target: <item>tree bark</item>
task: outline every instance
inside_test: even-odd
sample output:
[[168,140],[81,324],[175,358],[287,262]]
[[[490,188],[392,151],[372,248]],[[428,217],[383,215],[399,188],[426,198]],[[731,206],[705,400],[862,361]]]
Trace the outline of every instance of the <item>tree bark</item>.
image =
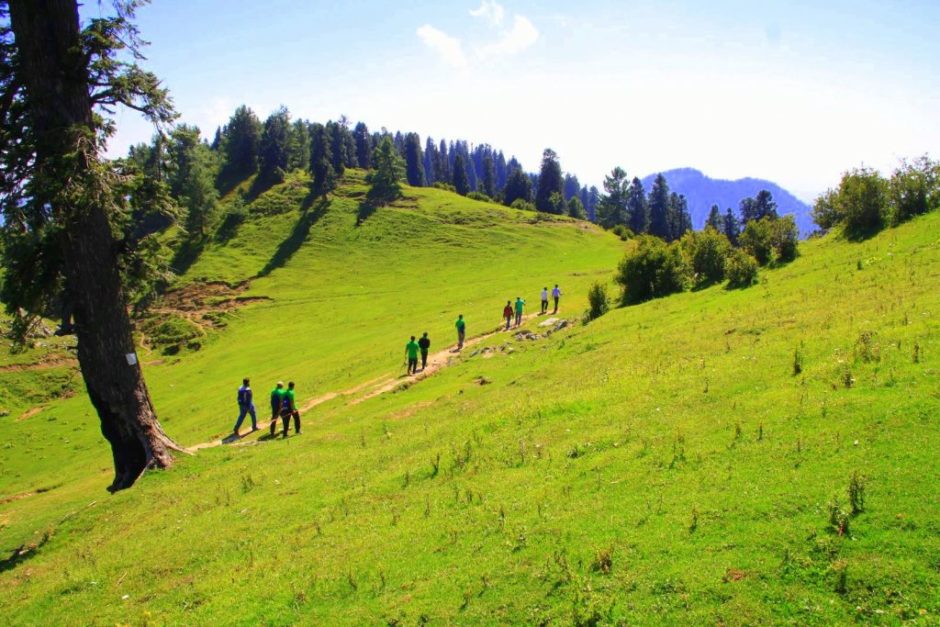
[[52,207],[53,219],[64,227],[61,240],[67,289],[66,297],[72,306],[78,345],[78,358],[90,400],[99,415],[103,435],[111,444],[116,478],[108,488],[111,492],[130,487],[148,467],[168,467],[173,461],[171,450],[183,450],[165,434],[156,416],[136,355],[120,272],[118,254],[109,219],[110,194],[97,153],[98,142],[90,95],[88,61],[81,48],[78,10],[75,0],[10,0],[10,16],[36,140],[35,176],[32,182],[39,190],[36,200]]

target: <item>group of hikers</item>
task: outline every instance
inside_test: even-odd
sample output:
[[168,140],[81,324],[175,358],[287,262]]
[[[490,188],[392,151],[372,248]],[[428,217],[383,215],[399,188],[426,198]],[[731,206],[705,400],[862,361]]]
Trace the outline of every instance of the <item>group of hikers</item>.
[[[271,414],[270,433],[271,437],[275,436],[279,417],[283,424],[282,437],[287,437],[290,421],[293,417],[295,432],[298,436],[301,432],[300,413],[296,405],[294,381],[290,381],[285,389],[283,382],[279,381],[270,394]],[[236,438],[240,437],[239,430],[246,416],[250,414],[252,425],[251,432],[258,431],[257,417],[249,378],[244,378],[242,386],[238,388],[237,399],[239,410],[239,415],[233,429],[233,436]]]
[[[271,410],[270,436],[275,435],[279,417],[283,423],[282,437],[287,437],[290,421],[292,417],[296,434],[301,434],[300,413],[296,405],[293,380],[289,382],[287,388],[279,381],[270,394]],[[419,355],[421,363],[421,371],[426,370],[431,342],[428,336],[428,332],[424,332],[421,338],[416,341],[416,336],[411,336],[405,347],[405,354],[407,362],[407,375],[417,374]],[[233,430],[233,437],[240,438],[239,430],[246,416],[250,415],[252,423],[251,432],[258,431],[257,418],[249,378],[243,378],[243,384],[238,390],[237,399],[239,407],[239,414]],[[515,302],[507,301],[502,313],[506,323],[505,329],[509,330],[514,319],[515,327],[521,326],[526,301],[519,295]],[[549,293],[554,301],[553,315],[557,313],[562,293],[557,283],[550,292],[546,285],[541,292],[541,311],[539,315],[548,313]],[[463,314],[459,314],[455,324],[457,332],[457,352],[463,348],[466,337],[466,323]]]

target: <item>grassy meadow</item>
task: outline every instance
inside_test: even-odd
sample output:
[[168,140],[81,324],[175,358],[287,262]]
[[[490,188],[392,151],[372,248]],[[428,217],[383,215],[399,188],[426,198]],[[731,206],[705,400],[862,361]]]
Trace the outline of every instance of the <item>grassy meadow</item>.
[[251,376],[260,415],[266,416],[266,395],[275,380],[296,380],[299,401],[401,373],[406,336],[429,330],[435,352],[453,343],[456,313],[466,315],[470,337],[497,328],[504,302],[520,294],[536,312],[540,287],[558,282],[565,292],[560,315],[578,322],[547,337],[537,318],[525,324],[539,339],[496,333],[432,376],[357,403],[355,394],[326,401],[305,414],[303,436],[203,449],[164,472],[147,473],[133,489],[107,496],[111,458],[63,339],[0,362],[0,614],[11,624],[488,624],[742,624],[937,623],[940,612],[940,427],[940,214],[931,214],[857,244],[831,236],[800,243],[801,257],[780,269],[762,270],[759,284],[741,291],[714,287],[615,310],[585,326],[579,323],[591,282],[609,281],[628,243],[581,222],[543,218],[431,189],[406,189],[406,199],[359,220],[365,185],[354,170],[329,202],[310,201],[299,174],[254,200],[245,223],[208,246],[180,280],[182,286],[217,280],[238,287],[239,308],[212,308],[218,298],[169,316],[189,326],[209,313],[214,324],[192,326],[200,348],[167,355],[144,330],[141,357],[158,412],[167,431],[185,446],[218,438],[229,431],[236,416],[235,391],[244,375]]

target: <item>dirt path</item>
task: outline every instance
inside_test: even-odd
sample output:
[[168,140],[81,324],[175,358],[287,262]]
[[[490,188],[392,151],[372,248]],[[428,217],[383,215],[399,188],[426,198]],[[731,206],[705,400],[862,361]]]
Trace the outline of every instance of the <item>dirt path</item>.
[[[495,335],[502,334],[510,335],[517,331],[515,326],[508,331],[501,325],[494,330],[465,340],[463,349],[459,352],[454,345],[435,353],[429,354],[427,367],[414,375],[381,376],[345,390],[328,392],[313,398],[299,408],[302,413],[308,411],[316,406],[340,397],[353,397],[347,404],[355,405],[404,385],[411,385],[425,379],[451,363],[453,359],[468,349]],[[226,444],[244,444],[258,442],[257,438],[248,443],[244,441],[253,433],[267,433],[267,425],[256,432],[250,432],[240,438],[228,437],[218,438],[188,447],[188,451],[193,452]],[[523,322],[540,317],[534,313],[523,316]],[[259,424],[269,424],[268,419],[259,417]]]

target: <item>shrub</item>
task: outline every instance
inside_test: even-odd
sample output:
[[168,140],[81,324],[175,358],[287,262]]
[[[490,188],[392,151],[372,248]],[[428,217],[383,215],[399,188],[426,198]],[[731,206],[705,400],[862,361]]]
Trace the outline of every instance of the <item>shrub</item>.
[[593,320],[605,314],[609,309],[610,303],[606,285],[599,282],[595,282],[588,291],[589,308],[587,315],[587,321]]
[[881,229],[885,225],[888,209],[887,183],[876,170],[861,168],[844,174],[841,180],[837,196],[838,211],[844,216],[846,232],[851,236],[867,235]]
[[722,281],[725,277],[726,260],[731,250],[731,245],[726,236],[709,227],[699,232],[687,232],[681,240],[683,248],[696,281],[697,285],[705,285]]
[[626,255],[619,265],[616,280],[623,288],[622,303],[636,303],[682,291],[685,287],[688,268],[684,261],[678,242],[668,245],[657,237],[644,235],[637,239],[638,245],[634,251]]
[[622,241],[626,241],[633,238],[635,236],[632,230],[625,226],[626,225],[618,224],[611,229],[611,232],[619,236]]
[[915,216],[937,209],[940,204],[940,164],[933,162],[926,155],[908,163],[905,159],[893,173],[888,183],[888,191],[891,207],[891,223],[896,225],[908,220]]
[[817,198],[813,206],[812,215],[814,221],[822,230],[828,230],[839,224],[844,220],[844,216],[841,212],[838,201],[838,191],[830,189]]
[[467,198],[479,201],[486,202],[492,202],[492,199],[484,193],[476,191],[472,191],[467,194]]
[[777,263],[789,262],[795,259],[797,255],[798,229],[792,216],[788,215],[773,221],[772,230],[772,245]]
[[452,185],[448,183],[438,181],[433,184],[433,188],[440,189],[456,193],[456,188]]
[[756,282],[758,274],[758,265],[756,260],[750,255],[740,249],[733,249],[726,261],[725,272],[728,282],[728,287],[733,288],[741,288],[750,286]]
[[523,199],[519,198],[519,199],[514,200],[510,207],[515,209],[527,211],[536,211],[536,208],[534,204]]
[[779,263],[791,261],[797,256],[798,231],[792,216],[786,216],[781,218],[766,217],[761,219],[748,222],[740,239],[742,248],[754,257],[760,267],[775,262]]

